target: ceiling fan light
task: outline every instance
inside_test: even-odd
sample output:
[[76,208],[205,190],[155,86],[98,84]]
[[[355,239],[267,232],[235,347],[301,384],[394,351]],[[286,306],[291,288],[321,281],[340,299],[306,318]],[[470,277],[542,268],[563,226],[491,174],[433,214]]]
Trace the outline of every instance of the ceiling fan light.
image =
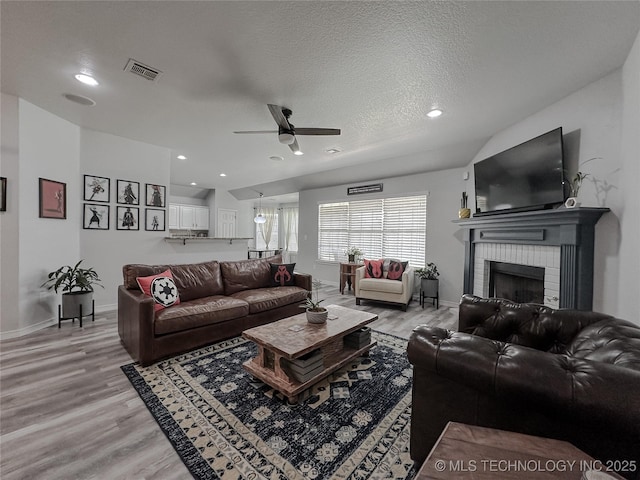
[[292,144],[295,140],[295,136],[293,134],[286,132],[280,132],[278,136],[280,143],[288,145]]
[[260,213],[254,218],[254,222],[257,224],[262,224],[266,223],[266,218]]
[[297,150],[293,152],[294,154],[295,155],[299,155],[297,156],[303,155],[303,152],[299,150]]

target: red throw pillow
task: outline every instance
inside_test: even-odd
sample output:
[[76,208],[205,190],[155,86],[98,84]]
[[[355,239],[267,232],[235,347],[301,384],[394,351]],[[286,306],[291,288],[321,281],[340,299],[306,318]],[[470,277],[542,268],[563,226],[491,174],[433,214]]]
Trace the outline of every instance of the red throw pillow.
[[270,269],[271,285],[275,287],[276,286],[295,286],[295,282],[294,273],[295,263],[287,264],[278,264],[270,263]]
[[387,276],[388,279],[402,281],[402,276],[409,262],[403,262],[391,260],[388,267]]
[[383,278],[383,259],[377,260],[370,260],[364,259],[365,269],[365,278]]
[[144,277],[137,277],[136,280],[140,288],[144,294],[152,297],[155,303],[154,308],[156,312],[160,310],[180,303],[179,294],[178,290],[173,278],[171,271],[168,269],[160,274]]

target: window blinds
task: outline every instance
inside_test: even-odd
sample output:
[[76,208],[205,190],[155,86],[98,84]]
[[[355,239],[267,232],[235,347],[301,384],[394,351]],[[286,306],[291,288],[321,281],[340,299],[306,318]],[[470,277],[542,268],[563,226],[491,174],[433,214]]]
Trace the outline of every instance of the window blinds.
[[318,245],[318,259],[329,261],[346,261],[344,251],[350,246],[356,246],[363,252],[365,258],[395,258],[407,261],[414,267],[422,267],[425,263],[426,233],[426,195],[320,204],[318,215],[319,240]]

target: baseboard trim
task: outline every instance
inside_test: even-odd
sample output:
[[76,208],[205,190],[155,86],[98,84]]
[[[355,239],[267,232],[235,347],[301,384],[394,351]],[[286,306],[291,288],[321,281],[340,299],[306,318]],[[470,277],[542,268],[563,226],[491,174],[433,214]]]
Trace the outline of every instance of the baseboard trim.
[[48,327],[52,326],[57,324],[57,318],[51,318],[32,325],[15,330],[4,332],[0,332],[0,341],[18,338]]
[[[57,325],[58,321],[57,316],[19,329],[3,332],[0,331],[0,341],[18,338],[48,327]],[[106,304],[108,305],[96,306],[95,309],[95,314],[102,314],[116,310],[117,306],[116,304]]]

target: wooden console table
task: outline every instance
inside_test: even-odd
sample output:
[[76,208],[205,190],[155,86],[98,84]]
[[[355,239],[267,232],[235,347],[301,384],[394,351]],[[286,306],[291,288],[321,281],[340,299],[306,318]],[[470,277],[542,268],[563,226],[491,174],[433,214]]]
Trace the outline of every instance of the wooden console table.
[[594,459],[571,444],[563,441],[453,422],[449,421],[414,480],[453,479],[495,480],[504,479],[564,479],[582,480],[584,472],[591,470],[600,470],[612,479],[623,479],[613,472],[607,472],[604,464]]
[[361,263],[340,263],[340,277],[339,281],[340,289],[340,293],[344,295],[345,285],[348,285],[349,290],[351,290],[351,286],[355,284],[356,269],[364,265]]

